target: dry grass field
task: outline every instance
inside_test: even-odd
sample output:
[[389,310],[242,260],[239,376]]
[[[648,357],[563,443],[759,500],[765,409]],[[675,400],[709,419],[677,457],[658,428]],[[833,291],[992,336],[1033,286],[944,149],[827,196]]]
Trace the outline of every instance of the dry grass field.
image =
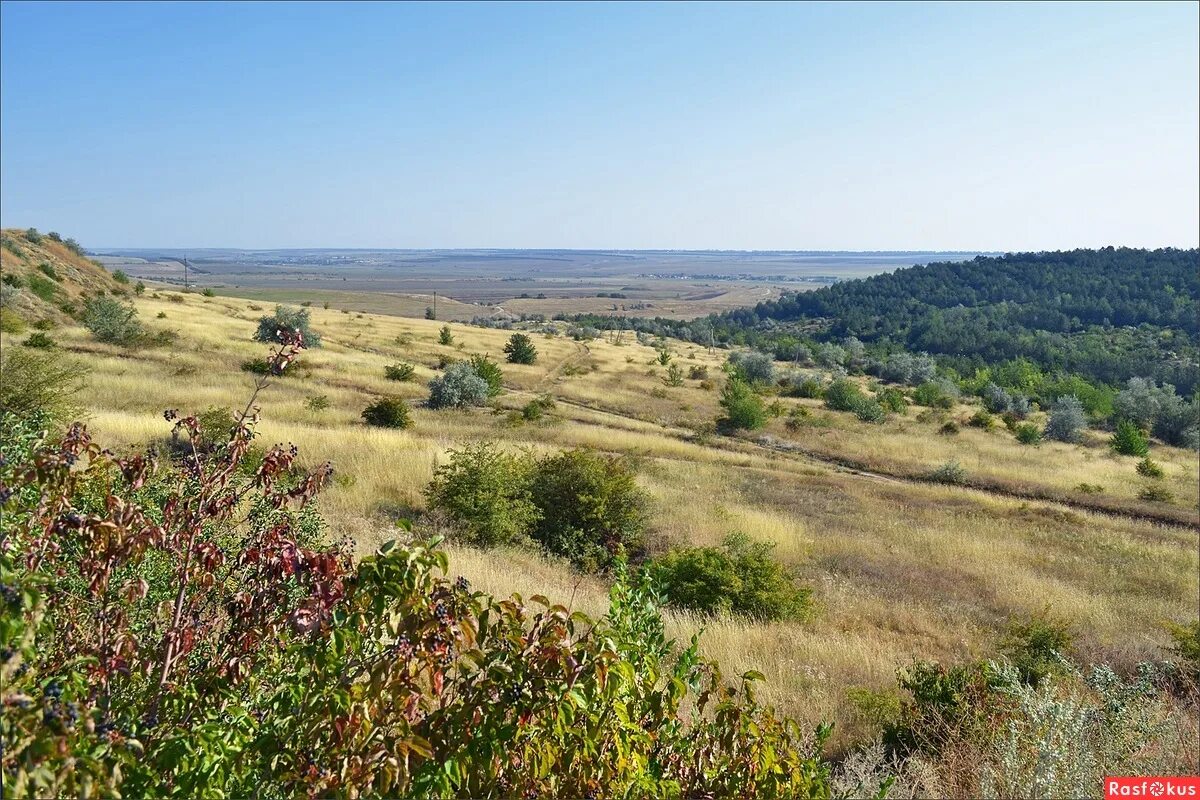
[[[1111,456],[1099,437],[1080,445],[1022,446],[1010,434],[963,428],[959,436],[939,436],[940,420],[917,421],[917,408],[877,426],[821,409],[816,401],[781,399],[781,405],[808,404],[811,424],[791,433],[775,418],[766,432],[771,442],[690,433],[717,417],[717,391],[688,378],[682,387],[666,387],[654,348],[638,344],[632,335],[581,343],[563,337],[533,336],[540,355],[535,366],[504,365],[506,390],[493,408],[436,412],[420,406],[439,358],[489,352],[498,361],[510,332],[452,324],[455,345],[437,344],[441,323],[314,306],[312,326],[324,336],[324,347],[305,352],[295,374],[277,379],[261,396],[263,443],[294,442],[310,464],[332,460],[337,476],[319,500],[334,535],[352,537],[362,553],[401,533],[394,522],[419,515],[433,468],[455,444],[480,438],[538,451],[584,445],[639,457],[641,482],[654,498],[650,548],[716,543],[733,530],[777,543],[777,555],[814,589],[818,610],[810,621],[763,624],[672,616],[671,630],[680,637],[704,628],[704,648],[732,673],[755,668],[766,674],[765,698],[806,720],[842,719],[841,742],[861,732],[847,689],[892,685],[896,668],[917,657],[956,660],[989,655],[1008,619],[1046,609],[1073,622],[1082,657],[1125,665],[1162,653],[1165,621],[1194,619],[1200,598],[1197,529],[984,491],[859,473],[830,462],[853,462],[868,471],[915,477],[954,457],[983,485],[1107,503],[1133,513],[1142,508],[1132,458]],[[265,301],[152,289],[135,304],[148,328],[178,331],[176,346],[129,351],[97,343],[80,327],[59,327],[50,335],[92,369],[86,397],[90,426],[103,444],[115,447],[142,445],[168,436],[162,410],[243,405],[253,382],[240,364],[266,353],[252,338],[258,317],[272,310]],[[480,551],[451,544],[451,568],[491,593],[542,593],[590,612],[602,611],[606,589],[600,578],[575,575],[567,566],[526,551]],[[1152,455],[1165,465],[1176,502],[1168,511],[1185,519],[1196,518],[1197,454],[1156,445]],[[414,427],[395,431],[366,427],[359,415],[373,397],[402,396],[413,404]],[[704,366],[719,389],[724,354],[673,341],[674,359],[684,368]],[[558,401],[548,419],[516,424],[508,412],[544,393]],[[386,381],[384,366],[403,361],[417,366],[414,382]],[[1082,482],[1103,485],[1101,495],[1075,495]],[[328,409],[310,410],[309,399],[327,397]],[[947,412],[947,418],[967,418],[966,406]],[[780,450],[783,441],[806,452]],[[21,338],[4,335],[4,348]]]

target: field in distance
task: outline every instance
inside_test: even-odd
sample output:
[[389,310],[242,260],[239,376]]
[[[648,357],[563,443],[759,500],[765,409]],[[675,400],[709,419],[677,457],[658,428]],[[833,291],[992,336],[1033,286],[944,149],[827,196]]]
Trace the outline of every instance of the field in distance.
[[230,294],[284,302],[330,303],[351,310],[400,315],[418,315],[432,300],[432,292],[461,304],[446,308],[439,318],[468,320],[475,316],[594,313],[688,319],[774,299],[784,291],[817,287],[929,261],[969,258],[976,254],[919,252],[873,253],[663,251],[459,250],[172,250],[102,249],[97,259],[111,269],[119,268],[137,278],[182,284],[186,256],[190,284]]

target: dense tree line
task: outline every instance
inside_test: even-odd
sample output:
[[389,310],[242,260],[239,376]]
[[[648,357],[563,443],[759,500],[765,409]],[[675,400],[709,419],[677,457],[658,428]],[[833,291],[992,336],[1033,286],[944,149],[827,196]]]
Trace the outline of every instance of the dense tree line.
[[[747,308],[692,321],[637,320],[637,330],[686,338],[699,343],[752,345],[789,361],[807,342],[836,341],[855,336],[876,353],[902,349],[934,353],[941,363],[963,374],[1006,360],[1025,357],[1051,372],[1076,373],[1098,383],[1119,384],[1133,377],[1146,377],[1173,384],[1186,394],[1200,385],[1200,251],[1171,249],[1149,250],[1106,248],[1098,250],[1015,254],[917,266],[807,292],[796,292]],[[598,319],[579,321],[599,326]]]

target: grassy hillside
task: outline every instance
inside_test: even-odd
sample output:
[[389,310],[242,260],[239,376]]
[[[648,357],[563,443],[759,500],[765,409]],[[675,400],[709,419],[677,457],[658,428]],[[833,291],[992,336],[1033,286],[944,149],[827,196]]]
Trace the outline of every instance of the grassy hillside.
[[124,291],[128,288],[116,281],[110,273],[84,255],[82,249],[70,239],[64,239],[53,233],[44,234],[17,229],[4,229],[0,234],[0,269],[8,298],[5,304],[6,313],[16,315],[28,324],[40,321],[65,322],[78,313],[84,295]]
[[[890,687],[896,669],[918,657],[954,661],[991,654],[1008,620],[1049,608],[1075,625],[1083,658],[1125,666],[1160,655],[1168,639],[1163,622],[1194,619],[1198,596],[1197,529],[1142,517],[1196,520],[1196,453],[1156,444],[1153,457],[1164,465],[1175,500],[1171,505],[1137,500],[1136,458],[1112,455],[1101,440],[1025,447],[1006,434],[965,428],[954,438],[937,434],[947,418],[966,419],[974,409],[964,404],[919,421],[915,409],[874,426],[804,399],[779,398],[781,412],[808,405],[807,423],[791,431],[776,417],[762,435],[740,438],[711,434],[725,353],[670,341],[675,364],[707,368],[711,387],[694,377],[669,387],[656,350],[630,336],[584,342],[534,335],[541,358],[531,366],[503,365],[505,390],[491,408],[439,412],[420,407],[440,359],[487,352],[498,360],[510,332],[453,325],[454,345],[438,344],[441,323],[313,307],[311,319],[325,346],[304,352],[295,373],[278,379],[261,395],[263,443],[293,442],[308,466],[332,459],[336,478],[318,501],[335,534],[352,538],[360,555],[398,534],[395,521],[418,518],[426,505],[422,491],[450,448],[465,441],[488,440],[541,453],[582,444],[639,458],[639,482],[653,496],[650,551],[683,544],[712,545],[734,530],[777,543],[776,554],[813,590],[818,611],[810,621],[763,623],[670,617],[671,633],[682,637],[704,627],[703,647],[732,673],[752,669],[765,673],[764,698],[811,722],[837,718],[842,741],[869,732],[870,724],[846,693],[854,687]],[[103,444],[117,448],[167,440],[162,410],[243,406],[253,381],[241,364],[264,354],[265,346],[252,340],[258,317],[271,311],[259,301],[152,289],[133,301],[148,328],[179,333],[173,346],[130,350],[96,342],[84,329],[67,324],[51,333],[57,344],[90,365],[89,427]],[[603,609],[607,589],[598,577],[580,577],[563,564],[524,550],[480,551],[457,545],[451,551],[455,568],[486,592],[542,594],[591,612]],[[379,396],[401,396],[413,402],[414,427],[395,431],[366,427],[359,415]],[[949,459],[959,459],[977,488],[913,481]],[[550,415],[537,422],[519,422],[511,412],[545,394],[556,400]],[[383,368],[400,361],[415,364],[416,381],[388,381]],[[1075,506],[1015,496],[1022,493],[1069,499]],[[1099,496],[1075,491],[1079,483],[1102,485]],[[4,348],[20,338],[4,334]]]

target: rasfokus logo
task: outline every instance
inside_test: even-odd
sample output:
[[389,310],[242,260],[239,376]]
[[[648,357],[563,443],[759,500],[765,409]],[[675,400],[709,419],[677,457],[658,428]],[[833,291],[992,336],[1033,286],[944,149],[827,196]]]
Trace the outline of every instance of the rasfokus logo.
[[1104,782],[1105,800],[1116,798],[1194,798],[1200,799],[1200,776],[1167,776],[1123,777],[1105,777]]

